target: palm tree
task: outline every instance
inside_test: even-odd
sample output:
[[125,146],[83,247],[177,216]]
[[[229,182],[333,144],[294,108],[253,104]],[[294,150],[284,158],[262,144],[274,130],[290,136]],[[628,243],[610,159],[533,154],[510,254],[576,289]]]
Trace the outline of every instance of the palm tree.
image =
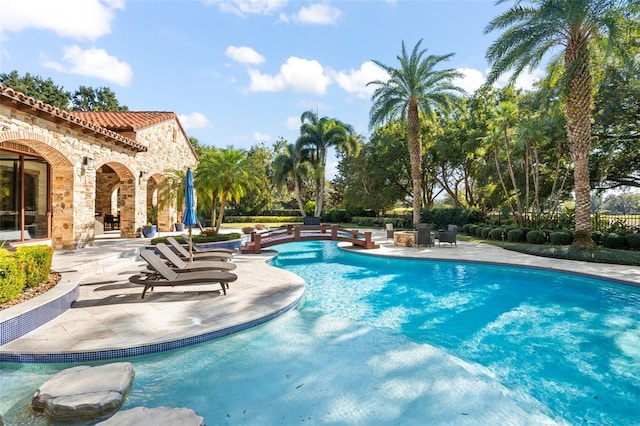
[[175,169],[167,169],[163,175],[164,179],[160,183],[157,188],[158,192],[158,208],[161,210],[168,205],[170,205],[178,211],[182,211],[184,200],[185,188],[184,190],[186,171]]
[[[226,200],[233,200],[237,203],[245,193],[246,188],[252,184],[249,170],[250,164],[246,151],[230,147],[209,152],[200,162],[196,171],[196,184],[200,190],[207,190],[210,195],[206,197],[212,204],[212,226],[215,234],[219,231],[223,219]],[[216,205],[218,201],[220,204],[217,219],[215,217]]]
[[301,150],[294,144],[287,144],[284,149],[284,152],[280,153],[275,159],[273,164],[274,172],[274,184],[281,188],[286,184],[289,189],[292,185],[296,197],[301,214],[305,217],[304,204],[301,195],[301,183],[303,178],[308,175],[309,171],[307,166],[308,154],[307,150]]
[[420,50],[421,39],[415,46],[412,52],[408,55],[403,40],[401,55],[397,57],[401,67],[393,68],[373,59],[373,62],[387,72],[390,78],[386,81],[376,80],[366,84],[377,86],[372,96],[373,105],[370,112],[370,128],[398,118],[407,120],[407,128],[408,148],[410,156],[413,202],[413,221],[415,225],[420,222],[422,183],[422,148],[420,118],[421,113],[427,119],[434,119],[437,112],[448,110],[456,98],[456,92],[463,92],[451,82],[462,75],[453,69],[438,70],[434,69],[439,63],[448,59],[454,54],[424,56],[426,49]]
[[296,143],[296,149],[301,151],[307,149],[310,153],[309,158],[314,170],[315,190],[315,216],[319,217],[322,213],[325,188],[325,179],[326,159],[328,148],[333,147],[340,151],[357,154],[360,146],[358,140],[354,135],[353,127],[338,120],[325,117],[319,118],[316,112],[310,110],[304,112],[301,116],[301,121],[300,136]]
[[491,21],[485,29],[485,34],[497,30],[505,30],[502,34],[488,49],[486,57],[492,67],[487,79],[487,84],[492,84],[506,71],[513,71],[511,78],[513,82],[524,69],[538,66],[545,54],[552,48],[560,46],[562,50],[563,70],[564,113],[566,118],[571,155],[574,164],[575,216],[575,230],[574,247],[585,249],[596,247],[591,237],[589,168],[588,159],[591,149],[591,115],[593,91],[590,57],[590,46],[599,36],[607,37],[610,47],[618,47],[622,39],[619,30],[625,16],[638,15],[638,9],[632,10],[632,6],[637,0],[516,0],[515,5]]

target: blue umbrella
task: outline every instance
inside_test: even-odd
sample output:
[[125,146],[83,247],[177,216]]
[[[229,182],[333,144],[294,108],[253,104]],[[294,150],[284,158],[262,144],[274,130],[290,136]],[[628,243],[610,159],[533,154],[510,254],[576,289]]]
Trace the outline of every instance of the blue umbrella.
[[184,225],[189,227],[189,255],[190,253],[189,262],[193,262],[193,251],[191,235],[192,233],[192,227],[198,224],[195,208],[194,186],[193,181],[193,175],[192,170],[188,168],[185,179],[185,194],[184,198],[185,206],[182,221]]

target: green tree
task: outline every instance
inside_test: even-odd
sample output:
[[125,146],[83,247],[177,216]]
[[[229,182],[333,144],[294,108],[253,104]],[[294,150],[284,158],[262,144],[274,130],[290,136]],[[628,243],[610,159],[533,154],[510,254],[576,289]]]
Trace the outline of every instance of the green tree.
[[[225,205],[228,200],[234,200],[237,204],[244,195],[248,187],[253,184],[250,171],[251,164],[248,159],[246,151],[229,146],[223,149],[209,151],[201,160],[196,170],[194,184],[203,195],[204,199],[212,202],[212,226],[215,233],[219,232],[224,215]],[[216,202],[220,203],[216,219]]]
[[[610,46],[614,47],[620,43],[619,27],[625,12],[637,18],[638,12],[630,7],[635,0],[622,1],[598,0],[534,0],[526,1],[516,0],[512,7],[492,20],[485,29],[485,33],[500,30],[505,30],[489,48],[486,57],[492,68],[487,78],[487,84],[491,84],[508,71],[513,71],[511,78],[513,82],[525,69],[536,67],[551,48],[558,46],[562,49],[563,75],[561,82],[563,89],[564,112],[566,116],[571,155],[574,165],[574,186],[576,205],[574,246],[583,249],[594,248],[595,244],[591,238],[589,160],[591,148],[591,113],[593,88],[590,57],[590,46],[597,37],[607,37]],[[498,0],[499,5],[507,0]]]
[[6,86],[53,106],[63,109],[68,109],[69,103],[72,95],[62,87],[55,85],[53,81],[49,78],[45,80],[39,76],[26,73],[22,78],[15,69],[6,75],[6,73],[0,74],[0,83]]
[[72,103],[71,108],[74,111],[128,111],[128,106],[120,105],[115,94],[111,89],[107,87],[94,88],[81,85],[78,90],[75,91],[71,99]]
[[359,147],[358,139],[354,136],[353,127],[338,120],[325,117],[319,118],[316,112],[311,110],[303,112],[301,119],[300,135],[296,143],[298,150],[309,150],[310,153],[309,158],[314,170],[315,192],[315,211],[314,215],[319,218],[322,213],[325,189],[326,160],[328,148],[333,147],[338,151],[357,154]]
[[410,156],[413,203],[413,221],[416,225],[420,220],[420,215],[422,188],[422,148],[420,114],[431,120],[438,111],[447,111],[455,99],[455,93],[462,91],[452,83],[453,79],[461,75],[453,69],[435,70],[442,61],[448,60],[453,54],[424,56],[426,49],[420,50],[421,39],[408,56],[403,40],[401,55],[397,57],[400,64],[399,68],[393,68],[373,59],[373,62],[386,71],[389,76],[387,81],[375,80],[366,84],[377,86],[372,97],[373,105],[370,112],[370,128],[396,118],[406,119],[407,125],[408,148]]
[[273,170],[274,154],[272,150],[264,146],[264,142],[251,147],[247,153],[248,168],[252,185],[247,186],[245,194],[239,202],[234,205],[240,215],[256,215],[272,207],[274,200]]
[[308,151],[301,149],[299,145],[293,144],[286,144],[282,152],[276,156],[273,165],[274,172],[273,174],[274,184],[279,188],[286,187],[289,192],[294,192],[302,216],[305,216],[305,204],[302,199],[301,190],[303,179],[309,175],[309,169],[307,165],[307,157]]
[[158,208],[161,210],[168,205],[172,207],[177,211],[182,211],[184,202],[186,170],[170,169],[166,169],[163,175],[163,179],[159,184],[157,188],[158,192]]

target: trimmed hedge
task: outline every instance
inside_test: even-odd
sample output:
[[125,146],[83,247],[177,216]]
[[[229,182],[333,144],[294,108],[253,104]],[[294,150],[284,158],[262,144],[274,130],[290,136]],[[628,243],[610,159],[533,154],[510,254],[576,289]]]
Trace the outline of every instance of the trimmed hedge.
[[571,234],[564,231],[555,231],[557,232],[552,232],[549,234],[550,242],[553,245],[567,245],[571,244],[572,237]]
[[492,240],[498,241],[502,241],[503,235],[504,234],[506,238],[506,231],[505,229],[500,227],[501,228],[495,228],[490,230],[488,234],[488,237]]
[[630,234],[625,235],[626,246],[630,249],[635,250],[640,250],[640,233],[634,233]]
[[15,256],[18,262],[23,268],[26,274],[26,286],[32,288],[37,286],[48,279],[51,267],[53,252],[53,248],[45,245],[35,245],[33,246],[21,246],[16,249]]
[[541,230],[531,230],[533,231],[529,231],[526,235],[526,239],[528,243],[533,244],[545,244],[547,240],[545,232]]
[[617,233],[607,233],[602,236],[602,246],[606,248],[615,249],[620,249],[624,248],[625,244],[625,237]]
[[535,245],[525,244],[515,244],[504,247],[505,249],[544,257],[573,260],[601,263],[605,263],[627,265],[640,266],[640,257],[637,252],[633,251],[615,250],[600,248],[592,250],[580,250],[570,246]]
[[515,228],[517,229],[512,229],[507,232],[507,241],[516,243],[519,242],[525,242],[526,240],[526,235],[524,231],[520,228]]
[[[192,235],[192,241],[197,244],[202,243],[220,242],[233,240],[241,238],[243,236],[239,233],[217,233],[219,234],[205,235]],[[153,238],[149,243],[153,245],[160,243],[167,243],[167,237],[159,237]],[[176,242],[184,244],[187,242],[180,236],[175,236]]]
[[302,223],[303,219],[303,216],[225,216],[223,222],[228,224],[233,223]]
[[26,279],[26,275],[25,271],[14,254],[5,249],[0,249],[0,303],[13,300],[17,298],[21,294],[25,287]]

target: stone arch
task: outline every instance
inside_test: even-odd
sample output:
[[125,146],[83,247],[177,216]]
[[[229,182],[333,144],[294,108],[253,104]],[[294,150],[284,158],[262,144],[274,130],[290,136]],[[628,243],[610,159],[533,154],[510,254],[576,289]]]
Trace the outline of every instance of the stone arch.
[[0,147],[28,155],[36,155],[42,157],[50,165],[50,189],[51,193],[47,212],[51,242],[53,247],[57,249],[72,249],[84,244],[83,235],[77,228],[74,215],[75,207],[74,191],[77,185],[74,164],[70,159],[73,157],[68,147],[62,146],[55,140],[42,134],[28,131],[12,131],[0,131]]
[[[104,217],[105,214],[110,214],[119,217],[119,229],[123,238],[132,238],[136,237],[137,225],[140,221],[138,217],[139,213],[136,207],[137,200],[136,195],[137,184],[135,175],[128,166],[119,162],[109,161],[96,168],[96,213]],[[119,191],[117,206],[112,206],[112,197],[115,190]]]

